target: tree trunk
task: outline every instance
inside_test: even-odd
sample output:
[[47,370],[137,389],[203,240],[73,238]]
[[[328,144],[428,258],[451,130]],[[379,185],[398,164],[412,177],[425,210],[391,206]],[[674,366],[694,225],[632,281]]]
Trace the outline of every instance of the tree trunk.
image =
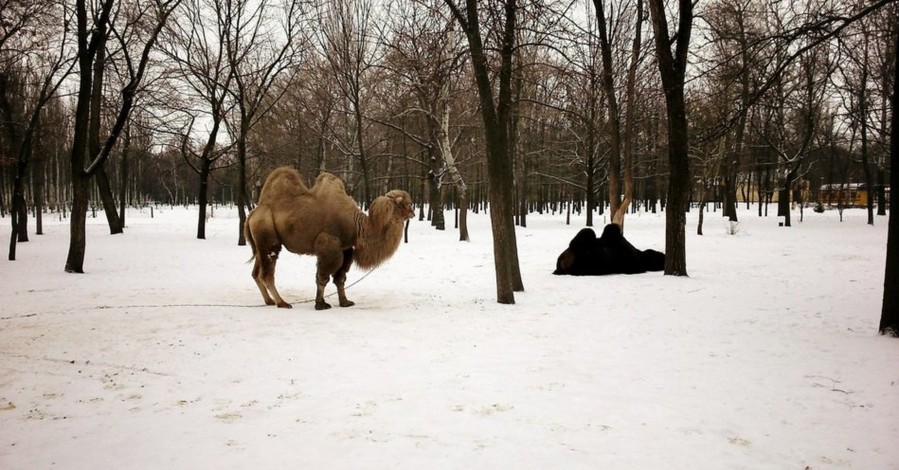
[[199,174],[199,193],[198,197],[199,209],[197,236],[198,239],[205,239],[205,233],[206,213],[208,202],[208,183],[212,161],[206,157],[201,160],[201,166]]
[[791,208],[793,189],[794,186],[798,177],[801,160],[798,160],[793,168],[789,170],[785,178],[784,187],[779,191],[778,198],[778,216],[783,216],[784,218],[783,227],[791,227]]
[[42,213],[44,206],[44,193],[46,182],[46,173],[45,162],[40,159],[35,160],[32,154],[32,159],[33,189],[33,200],[35,223],[35,235],[43,235]]
[[[457,191],[457,206],[460,212],[459,219],[460,241],[469,241],[469,236],[467,222],[468,200],[468,189],[463,177],[456,164],[449,135],[449,119],[451,109],[449,105],[449,100],[448,93],[444,90],[443,103],[444,109],[436,134],[436,138],[444,163]],[[445,90],[449,85],[444,85]]]
[[[86,247],[86,219],[88,207],[90,177],[86,175],[81,168],[75,165],[76,161],[73,157],[72,184],[72,204],[70,216],[70,244],[65,267],[65,272],[76,273],[84,273],[83,269]],[[83,156],[82,161],[77,163],[83,164]]]
[[364,144],[363,127],[363,119],[361,107],[361,100],[357,94],[354,98],[354,114],[355,124],[357,129],[356,134],[356,142],[358,150],[361,170],[362,174],[363,190],[363,201],[367,204],[371,204],[372,200],[370,186],[370,178],[368,161]]
[[[668,122],[668,138],[669,182],[666,209],[666,248],[665,275],[687,276],[685,244],[686,213],[689,208],[690,181],[688,137],[688,132],[684,86],[687,58],[693,15],[693,5],[691,0],[678,0],[679,23],[674,39],[669,37],[665,6],[664,0],[650,0],[650,9],[661,78],[664,89]],[[672,43],[676,45],[675,52],[670,51]]]
[[240,133],[236,142],[238,158],[238,188],[236,188],[237,198],[237,205],[239,218],[238,231],[238,246],[245,246],[246,242],[244,230],[247,215],[246,210],[247,205],[246,194],[246,159],[247,155],[246,142],[248,127],[244,122],[241,122]]
[[[79,60],[79,85],[74,119],[73,140],[71,150],[72,202],[70,225],[70,242],[65,267],[65,272],[76,273],[83,273],[83,268],[86,245],[86,217],[88,205],[90,176],[84,171],[88,141],[89,124],[91,107],[92,77],[92,66],[96,50],[91,50],[90,46],[95,44],[91,37],[101,33],[105,26],[89,31],[85,0],[77,0],[76,4]],[[107,2],[97,22],[104,26],[108,20],[111,2]]]
[[[888,234],[884,286],[883,302],[879,330],[882,334],[889,334],[899,338],[899,289],[895,286],[899,285],[899,218],[896,214],[897,203],[896,190],[899,186],[899,142],[899,112],[899,61],[894,61],[894,74],[892,98],[892,105],[890,157],[890,184],[892,189],[890,195],[890,212],[888,224]],[[899,33],[897,33],[895,41],[895,50],[899,52]]]
[[[428,183],[428,197],[431,214],[431,226],[438,230],[445,230],[445,219],[441,188],[442,188],[443,168],[440,158],[438,158],[438,150],[432,147],[428,151],[430,166],[427,179]],[[438,125],[433,119],[429,119],[430,126],[433,126],[433,135],[438,135]]]
[[[103,81],[105,62],[106,24],[98,28],[98,39],[96,57],[93,66],[93,73],[91,97],[88,142],[89,154],[91,158],[97,157],[101,152],[100,135],[102,111],[101,107],[103,95]],[[104,165],[100,165],[94,174],[98,190],[104,209],[111,234],[123,233],[122,225],[118,217],[108,177]]]
[[[613,219],[624,231],[624,217],[633,200],[633,192],[634,188],[633,179],[635,125],[636,117],[636,73],[640,64],[642,41],[642,28],[637,27],[632,43],[631,58],[626,78],[626,111],[621,162],[624,192],[624,196],[618,213],[613,214]],[[643,21],[643,0],[638,0],[636,5],[637,13],[635,24],[642,25]]]
[[869,55],[867,34],[865,34],[862,57],[862,66],[858,98],[859,113],[858,117],[861,129],[861,152],[863,171],[866,188],[866,196],[867,224],[874,225],[874,184],[869,155],[867,124],[868,108],[868,95],[866,91],[868,77]]
[[123,233],[123,228],[117,212],[109,179],[104,165],[98,167],[94,175],[97,185],[99,195],[106,215],[107,221],[111,234],[116,234]]
[[612,217],[612,222],[619,223],[623,222],[624,211],[618,211],[621,204],[621,188],[622,184],[621,169],[621,152],[622,142],[621,120],[617,97],[615,89],[612,55],[612,48],[607,31],[603,0],[593,0],[597,22],[600,44],[600,49],[602,64],[601,84],[606,97],[608,109],[608,123],[610,127],[609,138],[609,161],[608,176],[609,206]]
[[704,213],[706,209],[707,204],[704,195],[699,205],[699,210],[697,228],[697,235],[703,236]]
[[20,99],[9,95],[22,93],[21,86],[17,86],[20,81],[9,73],[1,73],[0,78],[0,108],[2,112],[5,136],[9,143],[9,150],[15,159],[10,213],[11,217],[11,233],[8,256],[11,261],[16,259],[16,242],[28,242],[27,225],[27,207],[24,194],[30,139],[25,139],[20,126],[23,116],[22,105]]
[[451,0],[444,0],[453,10],[453,14],[463,27],[468,39],[475,81],[480,99],[487,149],[488,198],[492,228],[498,304],[511,304],[515,303],[514,292],[524,290],[519,267],[514,221],[513,168],[509,146],[508,134],[510,125],[512,58],[515,35],[515,26],[517,7],[515,0],[508,0],[505,4],[505,22],[501,40],[498,102],[494,102],[488,64],[482,41],[476,0],[466,0],[466,13],[462,13]]
[[459,241],[469,241],[470,239],[467,222],[468,208],[467,189],[461,189],[458,194],[459,214]]
[[[521,67],[516,67],[513,71],[510,84],[512,88],[512,96],[510,100],[509,119],[509,129],[508,133],[510,158],[513,170],[513,200],[514,222],[516,226],[527,227],[527,196],[526,177],[524,161],[526,154],[519,149],[519,130],[521,117],[520,112],[520,102],[523,85],[523,71]],[[516,49],[514,56],[517,61],[522,62],[520,49]]]
[[[25,181],[27,174],[28,164],[27,166],[28,158],[27,154],[20,157],[16,167],[16,176],[12,200],[13,206],[11,213],[13,217],[16,217],[14,231],[18,242],[29,242],[27,226],[28,226],[28,209],[25,194]],[[30,152],[27,147],[20,152]]]
[[441,191],[442,181],[441,175],[432,168],[428,175],[428,190],[431,213],[431,225],[437,230],[445,231],[445,217]]
[[784,217],[783,226],[786,227],[791,227],[791,209],[790,205],[791,193],[789,180],[785,182],[785,187],[778,192],[778,217]]
[[126,222],[125,215],[127,204],[127,191],[129,176],[128,177],[129,167],[129,157],[131,141],[130,126],[125,129],[122,150],[120,170],[120,180],[119,197],[120,201],[119,214],[119,222],[124,229],[124,227]]
[[[9,245],[8,255],[8,259],[12,261],[16,260],[16,254],[17,242],[22,241],[27,243],[27,230],[25,230],[27,218],[27,210],[24,195],[24,178],[19,175],[25,170],[21,168],[25,165],[19,161],[16,166],[16,174],[13,186],[12,205],[10,213],[12,228]],[[21,238],[24,231],[24,239]]]
[[586,200],[586,226],[591,227],[594,225],[593,216],[596,206],[596,173],[597,159],[595,153],[595,131],[592,127],[588,131],[586,157],[586,188],[585,192]]

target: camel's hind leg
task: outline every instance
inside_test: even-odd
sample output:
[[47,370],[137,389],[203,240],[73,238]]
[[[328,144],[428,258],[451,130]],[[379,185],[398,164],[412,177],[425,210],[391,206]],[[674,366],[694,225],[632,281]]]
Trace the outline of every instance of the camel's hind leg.
[[276,303],[269,294],[268,290],[263,281],[263,270],[262,266],[265,255],[258,255],[254,257],[254,265],[252,273],[252,277],[257,285],[266,305],[273,305]]
[[271,211],[265,206],[260,205],[250,214],[246,222],[246,233],[248,241],[253,247],[255,261],[252,276],[258,287],[266,304],[270,305],[274,304],[282,308],[291,308],[292,306],[283,300],[275,287],[274,276],[277,259],[282,247],[280,242],[271,225]]
[[[280,246],[262,253],[261,251],[257,256],[257,261],[258,271],[255,266],[253,275],[267,305],[275,304],[280,308],[292,308],[292,305],[283,300],[278,291],[275,285],[274,275],[277,261],[281,248]],[[271,292],[271,297],[267,294]]]

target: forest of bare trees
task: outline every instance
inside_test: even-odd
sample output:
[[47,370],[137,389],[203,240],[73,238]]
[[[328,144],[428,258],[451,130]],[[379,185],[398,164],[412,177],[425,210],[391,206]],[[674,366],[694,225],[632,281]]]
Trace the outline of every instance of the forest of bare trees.
[[[526,226],[528,212],[556,212],[593,225],[597,216],[625,225],[628,212],[667,210],[667,274],[687,275],[683,244],[684,211],[703,209],[737,222],[737,205],[759,202],[757,212],[789,227],[803,208],[853,205],[857,200],[821,192],[824,186],[863,190],[871,225],[886,213],[899,2],[712,0],[610,0],[0,0],[0,213],[10,226],[9,259],[15,259],[17,244],[42,231],[42,217],[70,218],[73,238],[65,270],[82,272],[85,216],[106,216],[112,234],[125,230],[125,206],[201,204],[196,236],[203,239],[207,205],[235,204],[242,223],[266,174],[278,165],[293,165],[311,181],[322,170],[339,175],[355,199],[364,205],[388,188],[406,188],[420,205],[420,215],[442,231],[447,224],[439,207],[458,209],[459,239],[467,240],[466,211],[490,211],[496,246],[499,298],[513,303],[512,291],[523,289],[515,254],[514,224]],[[235,227],[236,240],[243,245],[243,231]]]

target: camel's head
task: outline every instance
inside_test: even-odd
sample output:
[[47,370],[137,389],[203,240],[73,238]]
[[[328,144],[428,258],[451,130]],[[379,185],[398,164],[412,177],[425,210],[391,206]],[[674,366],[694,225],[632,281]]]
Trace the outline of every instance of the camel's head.
[[391,200],[394,204],[396,213],[403,218],[403,220],[414,218],[414,207],[412,203],[410,195],[406,191],[395,189],[388,192],[385,196]]

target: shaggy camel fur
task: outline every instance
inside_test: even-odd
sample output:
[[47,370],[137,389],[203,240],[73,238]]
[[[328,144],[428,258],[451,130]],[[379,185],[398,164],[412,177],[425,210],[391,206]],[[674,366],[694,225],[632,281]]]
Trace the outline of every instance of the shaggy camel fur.
[[401,190],[392,190],[372,202],[368,215],[362,212],[354,201],[346,194],[343,182],[331,173],[320,173],[311,189],[306,187],[299,172],[289,167],[282,167],[270,172],[261,191],[257,207],[248,215],[245,228],[246,237],[252,249],[255,262],[252,274],[266,304],[286,308],[293,307],[282,299],[275,286],[274,279],[275,267],[282,245],[290,252],[317,256],[317,264],[315,309],[320,310],[332,307],[324,300],[324,289],[331,275],[336,286],[340,307],[348,307],[355,304],[346,298],[345,289],[346,274],[353,262],[363,269],[373,269],[395,254],[402,237],[405,221],[415,214],[409,194]]

